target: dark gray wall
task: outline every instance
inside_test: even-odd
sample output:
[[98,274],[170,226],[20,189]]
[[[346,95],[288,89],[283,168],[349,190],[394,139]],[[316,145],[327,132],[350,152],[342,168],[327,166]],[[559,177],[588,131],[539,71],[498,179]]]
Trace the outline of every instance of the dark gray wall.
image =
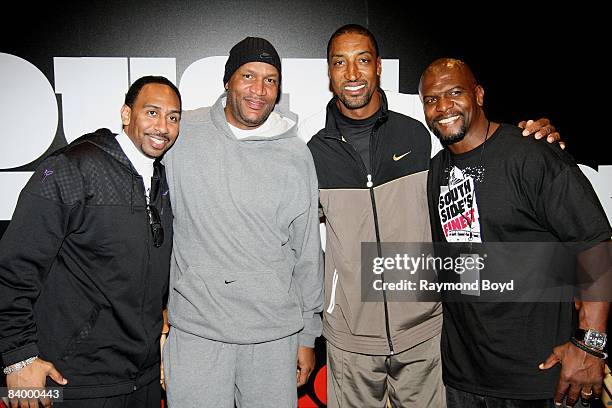
[[[606,77],[606,66],[597,63],[601,59],[592,50],[606,51],[603,46],[607,22],[601,23],[604,13],[596,9],[541,9],[515,4],[486,3],[494,10],[474,12],[465,7],[465,1],[416,9],[409,3],[356,0],[334,1],[167,1],[152,0],[148,1],[60,2],[15,2],[3,6],[3,23],[0,27],[0,51],[21,57],[36,65],[54,85],[53,57],[174,57],[177,62],[177,79],[193,61],[209,56],[227,54],[232,45],[247,35],[261,36],[270,40],[277,48],[282,57],[324,58],[328,38],[335,29],[346,23],[357,23],[367,26],[378,38],[382,57],[400,59],[400,92],[416,94],[419,74],[433,59],[444,56],[460,57],[470,64],[486,90],[486,107],[491,119],[514,123],[523,118],[549,117],[561,132],[570,150],[580,163],[591,165],[612,164],[609,151],[600,147],[601,141],[608,137],[594,121],[605,117],[579,114],[582,105],[599,101],[602,87],[596,76]],[[50,151],[65,145],[60,125]],[[17,170],[33,170],[37,160]],[[1,221],[0,237],[9,223]],[[305,87],[308,82],[308,72],[304,72]]]
[[[283,57],[325,57],[326,44],[331,33],[342,24],[353,22],[368,26],[378,38],[382,57],[400,59],[400,92],[416,94],[419,74],[433,59],[443,56],[455,56],[469,63],[485,87],[487,112],[492,119],[514,123],[520,119],[547,116],[557,126],[578,162],[592,166],[612,163],[609,150],[594,147],[601,130],[591,118],[577,113],[584,102],[598,97],[596,76],[599,58],[591,51],[604,43],[605,24],[598,21],[604,14],[598,9],[549,9],[519,6],[493,11],[468,11],[463,4],[440,5],[416,9],[406,4],[376,1],[279,1],[153,1],[45,2],[39,5],[28,2],[13,3],[3,14],[5,22],[0,28],[0,51],[21,57],[36,65],[54,85],[53,56],[120,57],[173,57],[177,59],[177,79],[193,61],[212,55],[226,55],[230,47],[246,35],[264,36],[272,42]],[[60,126],[56,138],[49,151],[66,144]],[[36,161],[16,169],[32,170]],[[0,235],[8,223],[0,222]],[[16,21],[17,27],[9,27],[8,20]]]

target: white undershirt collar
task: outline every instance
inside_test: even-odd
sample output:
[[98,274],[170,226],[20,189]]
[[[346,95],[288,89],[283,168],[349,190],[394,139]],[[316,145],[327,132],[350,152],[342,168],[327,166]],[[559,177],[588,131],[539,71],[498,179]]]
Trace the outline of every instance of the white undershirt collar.
[[155,159],[147,156],[138,149],[126,133],[123,131],[118,134],[116,138],[121,148],[140,176],[142,176],[145,188],[145,192],[148,198],[151,185],[151,178],[153,175],[153,163]]

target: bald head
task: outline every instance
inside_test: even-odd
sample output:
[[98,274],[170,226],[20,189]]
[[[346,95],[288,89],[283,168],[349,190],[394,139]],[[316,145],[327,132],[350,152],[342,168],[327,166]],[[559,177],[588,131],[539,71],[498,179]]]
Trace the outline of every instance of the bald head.
[[441,141],[443,145],[452,145],[461,141],[475,130],[480,129],[487,122],[483,112],[484,90],[478,84],[469,66],[462,61],[449,58],[443,58],[435,61],[428,66],[421,76],[419,87],[419,92],[423,105],[426,121],[430,129]]
[[477,82],[469,66],[464,62],[460,60],[451,58],[440,58],[431,63],[422,74],[419,83],[419,92],[422,96],[422,88],[424,81],[431,80],[432,78],[436,79],[452,73],[458,78],[462,78],[465,83],[472,87],[477,85]]

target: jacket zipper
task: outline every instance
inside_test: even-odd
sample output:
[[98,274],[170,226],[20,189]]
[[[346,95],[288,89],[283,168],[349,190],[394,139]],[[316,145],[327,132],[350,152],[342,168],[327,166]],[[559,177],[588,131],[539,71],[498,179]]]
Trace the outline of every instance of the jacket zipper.
[[[151,220],[146,205],[153,204],[149,198],[147,198],[145,192],[145,204],[144,215],[146,222],[146,232],[145,236],[147,237],[146,242],[147,251],[146,268],[145,274],[148,274],[150,269],[151,257],[151,235],[150,226]],[[149,339],[149,334],[145,323],[144,312],[145,305],[148,300],[148,292],[147,288],[148,282],[145,275],[143,280],[144,284],[143,293],[143,300],[141,304],[140,315],[141,324],[145,333],[145,339]],[[140,364],[144,366],[148,360],[151,352],[151,345],[148,345],[144,358]],[[137,177],[142,185],[144,191],[144,183],[142,178],[139,174]],[[139,366],[139,375],[142,374]],[[136,385],[134,385],[134,392],[136,389]]]
[[[378,257],[382,259],[382,253],[381,242],[378,218],[376,206],[376,202],[373,187],[372,175],[368,175],[368,180],[374,219],[375,230],[376,234],[377,250]],[[395,354],[391,336],[388,307],[386,292],[383,288],[383,292],[382,290],[385,316],[385,325],[390,354],[391,355]],[[382,125],[383,121],[382,118],[378,118],[373,127],[370,135],[369,146],[370,169],[373,173],[374,167],[374,137],[378,129]],[[385,281],[384,272],[381,274],[381,278],[383,285]]]
[[[340,140],[350,146],[355,154],[354,156],[355,160],[359,165],[364,174],[366,174],[367,181],[366,186],[369,189],[374,220],[378,257],[382,257],[381,243],[375,197],[373,189],[374,185],[372,178],[372,174],[368,172],[361,157],[353,145],[342,136]],[[390,355],[394,355],[394,349],[391,337],[387,299],[385,290],[382,289],[385,319],[385,326]],[[370,164],[370,168],[373,169],[373,142],[374,136],[379,126],[380,119],[375,124],[370,135],[369,147]],[[384,271],[380,276],[384,286]]]

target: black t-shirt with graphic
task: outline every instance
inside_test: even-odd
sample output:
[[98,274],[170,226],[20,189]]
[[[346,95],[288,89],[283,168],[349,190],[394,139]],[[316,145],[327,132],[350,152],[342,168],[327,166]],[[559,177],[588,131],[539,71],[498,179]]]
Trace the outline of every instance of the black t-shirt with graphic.
[[[438,153],[431,161],[428,183],[429,207],[434,242],[456,242],[458,254],[469,250],[468,243],[525,242],[529,243],[568,242],[597,243],[612,237],[610,225],[592,187],[571,156],[556,145],[521,136],[521,129],[503,123],[484,144],[464,154],[453,155],[446,149]],[[444,303],[444,322],[442,340],[443,376],[445,383],[455,388],[478,394],[513,399],[541,399],[553,397],[559,374],[559,366],[547,371],[538,370],[538,365],[545,360],[555,346],[567,342],[573,331],[574,312],[572,303],[546,302],[498,302],[454,301]],[[514,280],[527,279],[519,254],[509,254],[508,259]]]

